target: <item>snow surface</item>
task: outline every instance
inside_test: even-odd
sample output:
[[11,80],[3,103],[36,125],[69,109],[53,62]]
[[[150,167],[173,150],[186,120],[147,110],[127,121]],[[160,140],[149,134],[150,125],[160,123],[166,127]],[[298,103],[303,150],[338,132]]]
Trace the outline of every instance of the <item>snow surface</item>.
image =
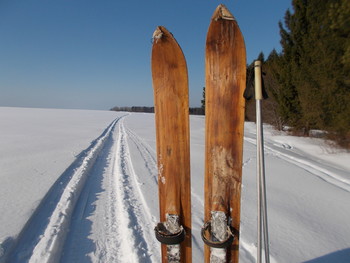
[[[160,262],[160,246],[154,236],[153,229],[159,218],[158,207],[154,118],[153,114],[76,110],[0,108],[0,262]],[[265,125],[265,153],[271,262],[307,262],[312,263],[335,262],[350,262],[350,153],[332,148],[323,140],[288,136]],[[256,262],[256,251],[257,208],[256,201],[256,166],[255,123],[245,123],[240,250],[240,262]],[[200,235],[200,229],[203,224],[204,126],[204,116],[191,116],[191,152],[193,252],[193,262],[203,262],[203,245]]]

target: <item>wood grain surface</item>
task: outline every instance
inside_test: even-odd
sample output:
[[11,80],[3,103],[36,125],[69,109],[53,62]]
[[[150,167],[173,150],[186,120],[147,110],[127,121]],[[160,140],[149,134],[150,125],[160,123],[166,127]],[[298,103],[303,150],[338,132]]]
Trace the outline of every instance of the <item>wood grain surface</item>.
[[[244,116],[245,101],[243,94],[246,83],[246,54],[244,40],[241,32],[235,19],[225,6],[221,5],[214,12],[207,34],[205,59],[206,81],[206,125],[205,148],[205,221],[210,220],[210,211],[224,211],[232,220],[232,225],[235,230],[235,239],[233,244],[228,250],[227,262],[238,262],[239,246],[240,211],[242,171]],[[209,262],[210,252],[209,247],[205,246],[205,262]]]
[[[161,26],[156,29],[153,39],[152,56],[151,61],[154,95],[156,130],[156,139],[158,170],[160,221],[165,221],[166,214],[176,214],[180,216],[180,223],[185,228],[186,234],[185,241],[181,243],[181,262],[191,262],[191,207],[190,178],[190,159],[189,136],[189,113],[188,90],[188,78],[186,61],[182,51],[172,34],[164,27]],[[163,262],[167,262],[166,257],[166,246],[162,244],[162,256]]]

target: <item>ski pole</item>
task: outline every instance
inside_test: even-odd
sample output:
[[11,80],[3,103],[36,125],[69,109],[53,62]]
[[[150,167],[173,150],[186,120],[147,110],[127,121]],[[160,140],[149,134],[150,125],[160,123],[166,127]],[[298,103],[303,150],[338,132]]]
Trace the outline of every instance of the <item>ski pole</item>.
[[262,113],[261,102],[263,98],[262,91],[261,61],[255,61],[254,65],[255,79],[255,88],[256,110],[257,144],[257,179],[258,213],[258,222],[257,226],[258,230],[257,260],[258,263],[261,263],[262,247],[262,233],[264,238],[265,258],[265,262],[268,263],[270,262],[269,253],[269,244],[268,231],[267,212],[266,189],[265,174],[264,151],[263,131],[262,118]]

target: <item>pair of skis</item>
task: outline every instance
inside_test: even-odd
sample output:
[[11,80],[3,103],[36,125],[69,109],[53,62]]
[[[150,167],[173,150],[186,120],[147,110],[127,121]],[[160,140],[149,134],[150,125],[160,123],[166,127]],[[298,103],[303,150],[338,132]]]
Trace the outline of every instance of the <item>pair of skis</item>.
[[[205,176],[205,201],[204,216],[205,224],[202,230],[202,238],[205,243],[205,262],[238,262],[239,250],[240,207],[242,172],[244,109],[245,101],[243,95],[246,83],[246,56],[244,40],[240,30],[235,19],[225,6],[219,5],[213,14],[207,35],[205,59],[206,79],[206,95]],[[188,78],[186,61],[181,49],[172,34],[165,28],[161,26],[156,29],[153,36],[152,59],[152,73],[154,93],[158,171],[160,222],[155,229],[157,239],[162,243],[162,262],[191,262],[191,206],[190,173],[189,121]]]

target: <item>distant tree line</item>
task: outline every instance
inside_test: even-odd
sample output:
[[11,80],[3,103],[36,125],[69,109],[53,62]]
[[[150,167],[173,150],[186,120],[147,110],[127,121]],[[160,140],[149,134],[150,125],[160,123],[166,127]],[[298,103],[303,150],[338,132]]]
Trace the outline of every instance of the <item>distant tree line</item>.
[[[349,149],[350,145],[350,0],[330,0],[326,1],[312,0],[292,0],[293,13],[288,9],[283,23],[279,23],[281,39],[282,51],[278,54],[274,49],[265,61],[263,52],[257,58],[263,62],[264,80],[269,97],[263,104],[264,120],[281,129],[287,126],[292,128],[295,133],[309,136],[311,129],[318,129],[326,131],[329,138],[333,139],[340,145]],[[246,109],[246,119],[255,121],[255,102],[252,100],[247,102]],[[254,72],[253,63],[247,67],[247,77],[251,76]]]
[[154,107],[139,106],[125,107],[120,107],[116,106],[112,108],[111,111],[117,111],[134,112],[141,112],[150,113],[154,113]]
[[[137,106],[127,107],[120,107],[116,106],[111,109],[111,111],[118,111],[135,112],[154,113],[154,107]],[[189,108],[189,113],[192,115],[204,115],[204,110],[205,109],[196,107],[193,107]]]
[[204,109],[200,107],[192,107],[194,108],[189,108],[189,113],[192,115],[204,115]]

